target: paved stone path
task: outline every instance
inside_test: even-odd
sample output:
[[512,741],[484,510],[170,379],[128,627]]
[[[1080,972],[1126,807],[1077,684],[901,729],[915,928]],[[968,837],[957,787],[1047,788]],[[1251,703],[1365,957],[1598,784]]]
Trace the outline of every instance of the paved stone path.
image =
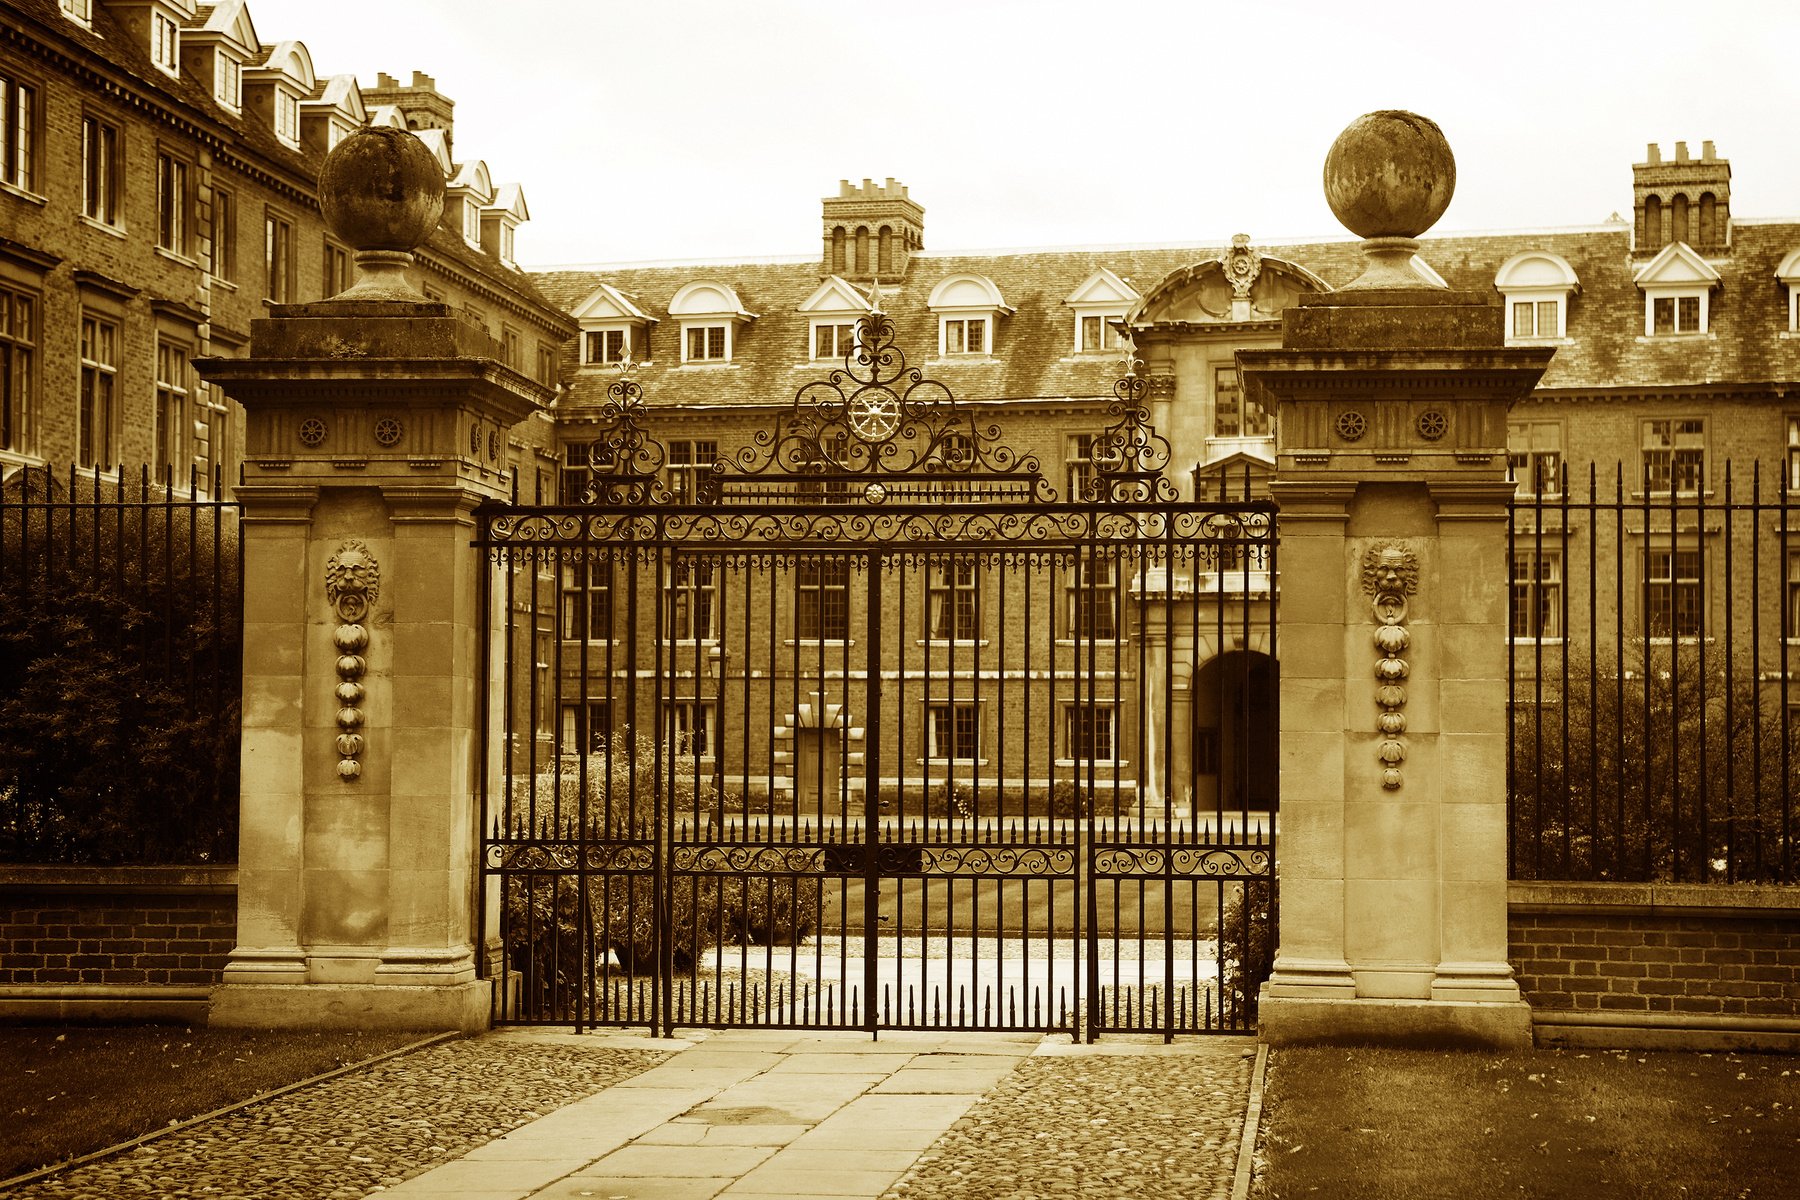
[[67,1171],[6,1193],[7,1200],[112,1200],[116,1197],[205,1198],[209,1200],[343,1200],[372,1194],[434,1163],[454,1160],[499,1136],[670,1058],[670,1048],[646,1039],[557,1043],[489,1037],[442,1043],[167,1135],[124,1154]]
[[1115,1036],[1091,1047],[1039,1035],[884,1033],[877,1042],[859,1034],[739,1029],[679,1040],[517,1030],[440,1045],[265,1103],[10,1193],[9,1198],[129,1197],[442,1198],[449,1200],[690,1200],[774,1198],[1129,1197],[1230,1197],[1254,1051],[1249,1038],[1194,1038],[1168,1047],[1153,1038]]

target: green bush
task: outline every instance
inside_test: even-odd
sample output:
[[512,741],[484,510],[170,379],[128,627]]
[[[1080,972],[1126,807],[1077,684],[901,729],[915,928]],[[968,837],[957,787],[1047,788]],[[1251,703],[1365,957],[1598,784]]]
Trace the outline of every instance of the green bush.
[[1784,719],[1778,690],[1758,682],[1748,664],[1735,664],[1728,686],[1722,655],[1707,658],[1704,672],[1697,652],[1683,646],[1677,657],[1666,649],[1652,649],[1648,672],[1636,663],[1623,676],[1611,664],[1570,664],[1565,694],[1561,674],[1516,682],[1510,775],[1511,877],[1521,878],[1624,881],[1777,882],[1783,879],[1786,831],[1800,824],[1800,797],[1784,793],[1781,761],[1800,762],[1800,723]]
[[973,789],[968,782],[946,780],[928,794],[927,815],[933,817],[947,817],[968,818],[974,815]]
[[[582,993],[583,967],[590,978],[608,969],[609,956],[627,974],[655,973],[660,930],[665,931],[672,970],[690,972],[700,956],[715,945],[778,943],[805,939],[817,931],[822,904],[816,879],[751,874],[679,874],[664,895],[660,927],[657,906],[659,874],[654,858],[657,813],[654,744],[622,735],[579,762],[571,762],[557,774],[513,781],[509,826],[513,836],[552,842],[612,843],[613,861],[598,860],[599,850],[590,844],[585,909],[572,852],[543,872],[518,871],[506,880],[504,936],[512,969],[523,973],[531,992],[526,1003],[565,1011]],[[693,810],[692,774],[676,768],[666,798],[676,815]]]
[[1051,816],[1061,819],[1074,819],[1085,818],[1090,813],[1086,790],[1072,781],[1063,780],[1056,783],[1052,790],[1050,800]]
[[133,486],[122,504],[108,491],[95,503],[70,503],[46,473],[32,470],[9,482],[0,514],[0,860],[27,863],[169,863],[234,861],[237,837],[242,585],[235,513],[176,502],[164,508],[154,488],[144,505]]
[[1270,978],[1278,940],[1279,910],[1278,882],[1273,876],[1263,879],[1246,879],[1239,888],[1230,889],[1220,915],[1219,932],[1223,963],[1221,1019],[1251,1026],[1257,1021],[1260,986]]

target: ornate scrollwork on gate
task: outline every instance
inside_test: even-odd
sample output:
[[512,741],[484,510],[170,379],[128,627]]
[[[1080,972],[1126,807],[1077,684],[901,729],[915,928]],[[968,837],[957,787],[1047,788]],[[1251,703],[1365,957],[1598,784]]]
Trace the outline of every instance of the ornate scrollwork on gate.
[[1234,847],[1137,844],[1098,846],[1094,850],[1093,873],[1096,878],[1132,878],[1170,876],[1188,878],[1257,877],[1272,875],[1272,863],[1269,847]]
[[758,431],[752,444],[719,461],[698,486],[701,503],[715,502],[726,480],[793,477],[817,479],[823,495],[851,497],[878,504],[892,494],[894,477],[914,476],[953,484],[1005,478],[1034,499],[1050,498],[1035,456],[1020,455],[1003,443],[1000,427],[963,408],[945,385],[906,365],[904,354],[896,344],[893,321],[877,305],[857,321],[855,345],[845,357],[845,366],[801,387],[773,429]]
[[660,477],[667,458],[665,448],[643,424],[647,410],[641,385],[631,376],[637,365],[628,357],[618,364],[618,376],[608,387],[607,398],[599,409],[597,437],[586,444],[588,478],[576,499],[581,504],[624,505],[670,502],[673,498]]
[[489,842],[484,848],[484,866],[487,871],[529,874],[547,873],[649,874],[655,867],[655,849],[651,843],[620,843],[528,840]]
[[1128,502],[1173,501],[1179,497],[1175,485],[1162,475],[1171,458],[1170,444],[1154,427],[1146,402],[1150,381],[1137,372],[1144,364],[1128,351],[1121,363],[1124,372],[1114,383],[1114,399],[1110,402],[1107,415],[1115,421],[1093,438],[1090,454],[1092,470],[1079,495],[1069,497],[1073,500]]

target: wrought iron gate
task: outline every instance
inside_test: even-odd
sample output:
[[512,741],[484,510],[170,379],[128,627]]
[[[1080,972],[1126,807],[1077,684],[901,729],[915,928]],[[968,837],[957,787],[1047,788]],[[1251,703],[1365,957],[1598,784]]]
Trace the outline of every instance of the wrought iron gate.
[[886,317],[866,317],[846,369],[804,389],[772,430],[703,471],[672,475],[633,380],[621,374],[578,503],[483,508],[478,543],[492,559],[490,670],[482,887],[499,1021],[576,1025],[719,1026],[1196,1032],[1245,1028],[1247,979],[1273,955],[1275,538],[1269,503],[1180,503],[1162,473],[1169,451],[1147,420],[1142,379],[1126,374],[1072,500],[1059,500],[1035,462],[899,358]]

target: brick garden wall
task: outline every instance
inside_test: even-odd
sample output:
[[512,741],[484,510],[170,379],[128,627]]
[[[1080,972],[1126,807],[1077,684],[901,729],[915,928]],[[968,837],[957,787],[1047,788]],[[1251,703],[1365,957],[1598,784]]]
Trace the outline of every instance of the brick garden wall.
[[1800,888],[1785,887],[1514,882],[1510,887],[1510,955],[1543,1041],[1546,1029],[1671,1029],[1778,1032],[1800,1036]]
[[58,1017],[173,1016],[191,1019],[203,1015],[208,992],[217,982],[236,939],[236,867],[0,867],[0,1015]]

